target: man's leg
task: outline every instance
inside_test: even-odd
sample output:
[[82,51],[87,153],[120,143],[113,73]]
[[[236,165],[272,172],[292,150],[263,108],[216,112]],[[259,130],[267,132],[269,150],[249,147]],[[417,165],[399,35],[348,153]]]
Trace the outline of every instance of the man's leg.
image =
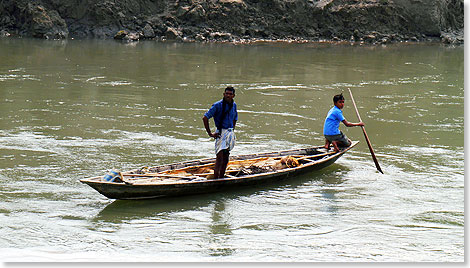
[[224,159],[224,155],[223,151],[225,150],[222,150],[218,152],[216,156],[216,161],[214,169],[214,178],[217,179],[224,175],[222,174],[223,175],[220,174],[222,165],[223,165]]
[[229,160],[229,150],[225,149],[220,152],[223,152],[222,161],[222,162],[219,173],[219,178],[223,178],[225,175],[226,168],[228,164]]

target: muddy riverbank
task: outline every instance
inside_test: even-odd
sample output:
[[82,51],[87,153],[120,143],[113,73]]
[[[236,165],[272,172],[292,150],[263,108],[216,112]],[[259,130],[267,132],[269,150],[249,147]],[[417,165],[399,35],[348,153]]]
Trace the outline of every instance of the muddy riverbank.
[[118,39],[133,41],[147,39],[210,42],[214,41],[235,42],[249,42],[259,40],[280,41],[340,41],[374,43],[379,44],[384,43],[408,41],[439,41],[447,43],[463,43],[464,15],[464,0],[270,0],[266,1],[250,0],[131,0],[122,1],[106,0],[102,1],[90,0],[5,0],[0,3],[0,36],[33,37],[51,39],[83,38]]

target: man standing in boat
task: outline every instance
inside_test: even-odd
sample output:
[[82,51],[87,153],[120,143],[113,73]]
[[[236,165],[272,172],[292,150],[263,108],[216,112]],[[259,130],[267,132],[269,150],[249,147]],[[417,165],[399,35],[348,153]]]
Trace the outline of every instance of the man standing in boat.
[[[226,168],[229,160],[229,155],[235,144],[235,135],[234,130],[238,116],[236,104],[233,100],[235,96],[235,89],[230,86],[225,89],[223,95],[223,99],[214,103],[210,109],[203,115],[203,122],[208,135],[211,137],[215,138],[215,145],[216,161],[214,171],[214,178],[216,179],[224,177]],[[209,119],[213,117],[214,118],[214,122],[217,129],[213,134],[209,125]]]
[[344,98],[342,93],[333,97],[334,106],[330,109],[326,117],[324,124],[325,148],[328,150],[330,146],[330,143],[332,143],[335,151],[338,152],[339,150],[339,146],[343,147],[347,147],[351,145],[351,140],[341,131],[339,129],[340,122],[343,122],[344,125],[348,127],[359,126],[364,126],[364,122],[355,123],[351,123],[346,120],[343,115],[342,110],[344,107]]

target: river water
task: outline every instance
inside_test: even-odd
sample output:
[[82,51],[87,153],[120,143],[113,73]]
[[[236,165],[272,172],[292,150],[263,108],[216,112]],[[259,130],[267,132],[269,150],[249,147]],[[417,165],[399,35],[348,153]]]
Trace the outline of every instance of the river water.
[[[86,40],[50,41],[23,39],[0,39],[0,260],[5,261],[195,261],[379,262],[402,261],[463,262],[464,255],[464,48],[429,44],[404,44],[372,47],[351,45],[262,43],[248,45],[165,43],[150,42],[126,43]],[[322,129],[324,117],[332,104],[332,96],[344,91],[346,105],[343,111],[347,121],[358,122],[347,88],[351,89],[384,174],[376,171],[360,128],[340,128],[352,139],[361,143],[328,168],[285,181],[224,192],[177,198],[132,201],[110,200],[78,180],[86,177],[102,175],[111,169],[123,170],[213,156],[213,143],[203,128],[202,115],[221,95],[227,85],[235,86],[239,117],[236,130],[238,143],[231,154],[257,153],[323,144]]]

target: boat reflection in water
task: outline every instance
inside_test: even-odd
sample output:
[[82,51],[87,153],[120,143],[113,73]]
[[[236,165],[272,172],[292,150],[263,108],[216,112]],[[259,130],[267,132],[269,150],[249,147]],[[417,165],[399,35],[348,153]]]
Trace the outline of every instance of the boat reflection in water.
[[[317,172],[309,174],[303,174],[292,179],[287,183],[284,181],[272,181],[250,187],[245,187],[233,188],[223,192],[162,198],[133,200],[115,200],[102,209],[93,219],[94,222],[106,222],[119,224],[120,223],[132,220],[149,219],[161,219],[170,214],[175,213],[200,210],[213,206],[211,217],[214,223],[211,229],[215,233],[224,233],[227,228],[223,228],[224,224],[220,223],[222,211],[225,210],[225,204],[244,198],[268,195],[273,192],[277,192],[292,191],[301,187],[307,183],[317,183],[331,185],[332,187],[328,189],[323,189],[319,194],[326,200],[330,200],[324,210],[334,213],[337,210],[335,206],[336,193],[335,186],[340,185],[344,180],[341,175],[337,175],[337,168],[329,167]],[[345,168],[341,166],[341,171]]]

